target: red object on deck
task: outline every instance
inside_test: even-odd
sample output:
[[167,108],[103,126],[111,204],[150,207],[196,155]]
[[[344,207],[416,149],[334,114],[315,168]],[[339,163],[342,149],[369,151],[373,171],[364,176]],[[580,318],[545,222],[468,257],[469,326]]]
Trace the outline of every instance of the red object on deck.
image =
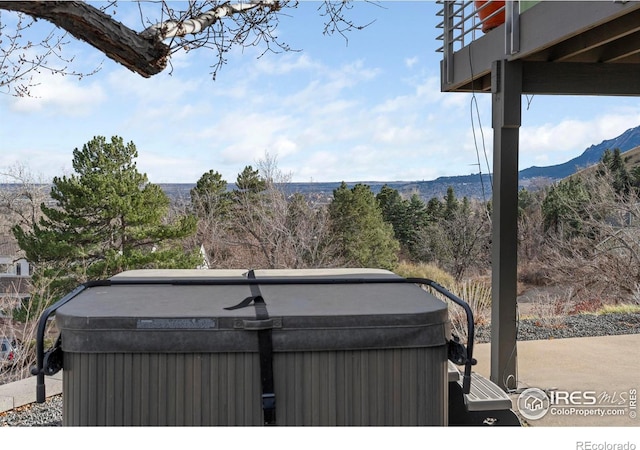
[[[479,17],[482,22],[482,31],[485,33],[502,24],[505,22],[505,15],[504,11],[505,1],[497,1],[475,0],[474,3]],[[502,9],[500,12],[487,19],[490,16],[500,9]]]

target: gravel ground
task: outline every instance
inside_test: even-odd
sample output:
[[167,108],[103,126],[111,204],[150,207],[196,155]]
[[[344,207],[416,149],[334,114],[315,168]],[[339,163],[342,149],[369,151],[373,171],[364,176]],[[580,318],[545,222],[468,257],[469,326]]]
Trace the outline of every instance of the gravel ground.
[[[529,340],[559,338],[596,336],[627,334],[640,334],[640,314],[620,314],[592,315],[585,314],[560,317],[553,320],[548,320],[543,323],[539,320],[520,320],[518,328],[518,340]],[[44,404],[31,404],[0,414],[0,426],[60,426],[62,422],[62,395],[49,398]],[[476,342],[487,342],[490,335],[490,327],[479,326],[477,330]]]
[[41,404],[35,403],[16,408],[10,411],[4,413],[0,413],[0,426],[62,426],[62,396],[58,395],[49,398],[46,402]]
[[[579,337],[602,336],[628,334],[640,334],[640,314],[605,314],[601,315],[589,314],[579,314],[559,317],[542,321],[538,319],[519,320],[517,339],[521,341]],[[476,331],[476,343],[490,342],[490,326],[479,326]]]

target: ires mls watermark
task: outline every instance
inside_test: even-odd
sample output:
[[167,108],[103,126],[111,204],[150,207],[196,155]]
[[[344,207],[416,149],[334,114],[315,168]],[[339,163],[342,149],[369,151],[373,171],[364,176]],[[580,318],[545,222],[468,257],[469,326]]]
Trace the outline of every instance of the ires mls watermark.
[[523,417],[530,420],[537,420],[549,414],[559,416],[595,416],[599,417],[622,416],[627,416],[631,419],[637,419],[637,389],[633,388],[626,391],[599,392],[587,390],[583,391],[572,391],[552,390],[547,392],[537,388],[528,388],[521,393],[517,402],[518,408]]

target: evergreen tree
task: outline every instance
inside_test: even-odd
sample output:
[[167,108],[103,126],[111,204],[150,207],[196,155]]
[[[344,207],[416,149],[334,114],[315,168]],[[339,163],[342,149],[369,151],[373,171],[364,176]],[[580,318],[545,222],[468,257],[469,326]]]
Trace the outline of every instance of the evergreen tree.
[[264,195],[267,190],[267,181],[260,174],[258,169],[254,170],[250,165],[244,168],[237,176],[236,181],[236,188],[233,190],[232,195],[234,218],[244,227],[260,219],[259,215],[264,214],[265,210],[268,211],[268,207],[264,209],[264,203],[269,201],[268,196]]
[[433,220],[437,220],[444,217],[445,206],[442,201],[435,197],[434,197],[428,201],[426,207],[426,211],[428,216]]
[[453,218],[455,214],[459,207],[459,202],[456,197],[454,191],[453,187],[449,186],[446,194],[445,201],[445,205],[443,215],[445,219],[449,219]]
[[459,282],[468,270],[486,270],[486,261],[484,255],[489,245],[490,226],[486,212],[487,204],[473,203],[465,196],[461,201],[456,198],[453,188],[449,186],[444,203],[436,198],[432,198],[421,213],[421,217],[426,217],[426,225],[420,228],[417,233],[412,256],[421,261],[434,263],[450,272]]
[[534,204],[534,196],[531,192],[524,188],[521,188],[518,193],[518,218],[522,218],[527,210],[529,210]]
[[399,248],[398,241],[394,238],[392,225],[384,221],[381,210],[370,187],[362,184],[357,184],[351,189],[343,182],[339,188],[334,190],[332,202],[329,206],[330,216],[341,256],[350,264],[365,267],[392,269],[397,265],[397,252]]
[[402,243],[405,241],[408,233],[407,226],[407,206],[405,201],[403,200],[398,191],[385,184],[381,188],[380,192],[376,195],[376,199],[380,207],[382,213],[383,219],[393,227],[395,237]]
[[419,232],[430,224],[431,218],[426,205],[417,194],[413,194],[409,200],[402,199],[398,191],[389,187],[388,185],[384,185],[379,193],[376,197],[381,208],[384,220],[392,225],[395,237],[410,257],[416,258],[416,245]]
[[246,231],[256,229],[256,223],[263,220],[264,214],[270,212],[267,204],[271,201],[266,194],[267,188],[267,181],[260,174],[259,170],[255,170],[249,165],[244,168],[237,176],[236,181],[236,188],[232,191],[233,211],[233,217],[236,223]]
[[568,235],[571,235],[582,231],[583,225],[582,215],[584,210],[584,205],[589,202],[589,195],[581,179],[577,177],[572,177],[562,181],[550,188],[542,203],[543,224],[546,231],[552,229],[555,233],[562,232]]
[[632,186],[636,189],[636,196],[640,195],[640,165],[632,168],[629,173]]
[[242,172],[238,174],[236,181],[236,190],[241,193],[248,193],[255,194],[263,191],[267,188],[267,183],[265,179],[261,177],[258,169],[254,170],[250,165],[244,168]]
[[125,145],[121,137],[114,136],[109,143],[103,136],[94,138],[80,149],[74,149],[72,165],[75,173],[69,176],[55,177],[50,195],[55,202],[55,207],[41,206],[43,217],[31,232],[16,227],[12,230],[28,259],[36,265],[35,277],[51,279],[52,294],[59,295],[86,280],[105,278],[125,270],[137,268],[185,268],[196,267],[199,261],[196,253],[185,253],[183,248],[173,242],[195,233],[196,221],[193,216],[183,216],[174,224],[165,224],[170,201],[159,186],[148,183],[146,175],[138,172],[135,161],[137,150],[132,142]]
[[190,191],[191,203],[193,209],[197,215],[207,217],[213,214],[219,216],[225,216],[229,211],[231,201],[227,189],[227,183],[217,171],[210,170],[203,174],[197,182],[195,187]]
[[620,149],[616,148],[612,153],[610,152],[611,157],[606,163],[605,160],[606,152],[602,160],[604,164],[606,164],[613,177],[612,184],[616,193],[621,194],[629,194],[632,182],[631,176],[627,170],[626,166],[622,157]]
[[463,215],[467,215],[471,213],[470,201],[469,200],[467,196],[463,197],[463,198],[460,210]]
[[427,206],[417,194],[413,194],[410,198],[407,206],[409,213],[409,217],[412,222],[419,226],[424,226],[433,221],[433,219],[430,214],[428,210]]

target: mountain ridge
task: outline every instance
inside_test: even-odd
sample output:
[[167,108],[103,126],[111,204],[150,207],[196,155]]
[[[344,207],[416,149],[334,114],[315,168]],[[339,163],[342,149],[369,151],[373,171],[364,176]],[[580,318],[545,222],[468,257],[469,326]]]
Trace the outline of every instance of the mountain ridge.
[[[578,156],[564,163],[543,167],[533,166],[519,171],[519,184],[521,188],[535,188],[541,185],[546,185],[567,177],[583,169],[599,162],[602,156],[607,149],[619,148],[623,153],[640,146],[640,126],[629,129],[617,137],[605,140],[598,144],[592,145]],[[363,181],[345,182],[350,187],[358,183],[369,185],[374,193],[378,193],[384,184],[407,196],[416,193],[426,202],[432,198],[443,198],[446,194],[448,188],[452,187],[457,197],[464,197],[480,199],[486,201],[490,199],[491,195],[492,176],[488,174],[477,174],[445,176],[429,181],[394,181],[390,182],[370,181]],[[325,201],[332,196],[333,190],[339,187],[342,182],[291,182],[284,187],[288,193],[300,193],[306,195],[312,195]],[[190,189],[196,184],[169,184],[158,183],[171,197],[176,198],[188,199]],[[233,183],[229,183],[229,188],[233,188]]]
[[[578,156],[564,163],[543,167],[533,166],[519,171],[519,184],[521,188],[530,188],[555,182],[574,174],[581,170],[598,163],[607,149],[611,150],[618,148],[623,154],[628,151],[640,146],[640,126],[627,129],[627,130],[615,138],[604,140],[600,143],[592,145],[586,149]],[[437,193],[433,196],[442,197],[450,185],[458,196],[466,196],[472,198],[478,198],[486,200],[491,194],[491,175],[483,174],[481,179],[480,174],[476,174],[440,177],[435,180],[422,182],[420,192],[430,193]]]
[[539,177],[543,177],[550,178],[555,180],[565,178],[575,173],[580,170],[599,162],[602,156],[607,149],[613,149],[618,148],[623,153],[636,147],[640,146],[640,126],[627,130],[616,138],[605,140],[599,144],[590,146],[580,155],[564,163],[555,165],[542,167],[535,166],[519,171],[519,179],[525,179]]

